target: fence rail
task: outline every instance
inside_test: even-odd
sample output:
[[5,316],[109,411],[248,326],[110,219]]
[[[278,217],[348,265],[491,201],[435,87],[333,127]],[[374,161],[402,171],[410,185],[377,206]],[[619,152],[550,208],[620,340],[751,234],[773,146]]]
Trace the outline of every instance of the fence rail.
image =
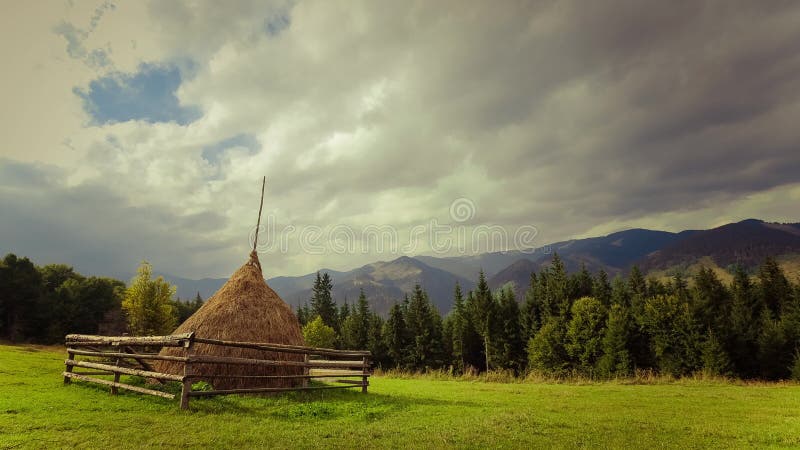
[[[371,370],[370,351],[341,350],[269,343],[243,342],[204,338],[189,333],[165,336],[103,336],[71,334],[65,337],[68,357],[63,374],[65,385],[76,380],[109,386],[113,395],[120,389],[172,399],[175,395],[153,389],[149,389],[120,382],[121,375],[138,376],[159,381],[173,381],[182,383],[181,398],[181,409],[188,408],[190,398],[235,394],[249,394],[290,391],[304,391],[361,387],[363,394],[367,392]],[[204,355],[195,355],[192,348],[196,343],[233,348],[243,348],[281,353],[303,354],[303,361],[287,361],[267,359]],[[192,384],[199,381],[207,381],[211,386],[217,379],[231,379],[276,380],[297,379],[300,385],[291,387],[262,387],[192,391]],[[302,369],[302,374],[288,375],[230,375],[211,372],[205,373],[194,373],[192,369],[207,369],[216,365],[241,365],[259,367],[289,367]],[[183,375],[159,372],[147,361],[169,361],[183,364]],[[180,349],[182,356],[160,355],[159,350],[165,347],[175,347]],[[308,381],[315,379],[331,379],[336,385],[309,386]],[[89,375],[114,375],[113,381],[94,377]],[[76,372],[75,369],[92,369],[93,371]],[[78,356],[91,359],[77,360]],[[311,359],[322,357],[328,359]]]

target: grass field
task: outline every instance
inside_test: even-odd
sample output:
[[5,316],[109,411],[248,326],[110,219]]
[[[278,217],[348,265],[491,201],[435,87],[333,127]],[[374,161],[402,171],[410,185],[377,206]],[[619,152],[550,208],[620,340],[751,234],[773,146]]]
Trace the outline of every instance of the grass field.
[[655,385],[629,385],[616,383],[576,384],[496,383],[374,377],[368,395],[355,391],[322,391],[312,394],[293,394],[276,397],[224,397],[192,400],[190,411],[180,411],[177,402],[126,392],[114,397],[103,387],[77,382],[69,386],[62,385],[63,350],[26,347],[0,346],[0,448],[199,448],[418,447],[521,448],[538,447],[739,448],[800,447],[800,387],[793,385],[764,385],[746,386],[714,382],[689,381]]

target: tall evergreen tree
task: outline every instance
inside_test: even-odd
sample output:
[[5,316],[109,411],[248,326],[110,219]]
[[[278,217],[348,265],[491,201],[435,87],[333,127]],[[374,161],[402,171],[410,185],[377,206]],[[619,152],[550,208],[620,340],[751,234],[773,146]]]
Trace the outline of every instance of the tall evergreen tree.
[[619,304],[614,304],[609,311],[604,335],[602,341],[602,352],[603,354],[598,362],[598,371],[601,376],[609,377],[626,376],[630,374],[633,368],[633,362],[630,353],[628,349],[631,332],[631,320],[628,312],[626,308]]
[[576,299],[593,295],[592,294],[593,284],[593,280],[591,275],[587,269],[585,263],[582,262],[579,271],[570,277],[570,291],[569,295],[570,299]]
[[408,356],[411,367],[418,370],[441,367],[442,362],[442,327],[441,318],[436,310],[432,306],[425,291],[417,284],[411,297],[405,317],[411,339]]
[[627,310],[631,308],[631,303],[630,294],[627,285],[621,276],[617,275],[614,279],[612,283],[611,303],[613,304],[619,305]]
[[782,270],[778,264],[776,259],[770,256],[765,259],[764,263],[760,266],[758,274],[759,282],[759,289],[763,304],[771,311],[773,318],[777,318],[782,310],[784,305],[792,296],[792,289],[790,284]]
[[411,338],[408,327],[405,320],[403,308],[401,304],[395,303],[390,310],[389,316],[383,327],[383,338],[389,359],[394,367],[406,368],[408,363],[407,356]]
[[764,307],[760,297],[756,292],[748,275],[741,266],[737,265],[734,270],[734,277],[731,287],[732,300],[731,305],[729,339],[727,348],[734,370],[738,375],[746,377],[753,377],[759,374],[758,362],[755,356],[758,352],[758,339],[761,332],[762,321],[761,317]]
[[676,294],[666,296],[658,296],[646,301],[644,316],[644,324],[652,339],[652,347],[658,369],[663,373],[667,373],[678,376],[689,373],[699,368],[700,348],[701,340],[691,315],[691,311],[688,302],[681,300]]
[[612,288],[609,282],[607,273],[602,269],[600,269],[595,278],[592,285],[592,290],[590,295],[600,301],[606,309],[611,307],[612,297]]
[[485,361],[485,369],[490,371],[492,358],[491,351],[491,341],[496,312],[495,303],[482,269],[479,274],[479,281],[474,294],[474,299],[471,303],[472,309],[471,314],[473,323],[475,324],[476,330],[483,340],[483,346]]
[[361,288],[358,301],[352,312],[346,315],[341,334],[344,347],[350,349],[367,349],[369,342],[370,327],[372,315],[369,309],[369,305],[363,290]]
[[332,297],[333,282],[330,276],[327,272],[322,275],[318,272],[312,289],[311,308],[311,315],[321,317],[324,324],[332,328],[339,334],[339,322],[337,309]]
[[494,329],[495,337],[492,339],[496,364],[500,368],[512,370],[516,373],[521,373],[525,366],[525,344],[520,323],[520,310],[512,289],[506,288],[500,291],[496,308],[497,316],[497,323]]
[[721,342],[710,328],[702,347],[701,357],[703,370],[710,374],[718,376],[730,376],[732,373],[730,359]]
[[539,287],[540,283],[535,271],[530,274],[530,282],[525,294],[525,300],[521,309],[521,315],[520,322],[522,329],[523,342],[528,342],[536,333],[541,326],[544,313],[542,305],[542,298],[540,295],[541,290]]
[[559,255],[555,252],[550,266],[546,272],[547,309],[551,316],[558,316],[567,320],[571,305],[569,295],[568,279],[565,266]]
[[692,289],[692,300],[693,314],[701,329],[712,329],[714,339],[719,339],[723,342],[727,341],[727,334],[730,328],[730,311],[731,299],[728,291],[712,269],[703,267],[694,277],[694,285]]

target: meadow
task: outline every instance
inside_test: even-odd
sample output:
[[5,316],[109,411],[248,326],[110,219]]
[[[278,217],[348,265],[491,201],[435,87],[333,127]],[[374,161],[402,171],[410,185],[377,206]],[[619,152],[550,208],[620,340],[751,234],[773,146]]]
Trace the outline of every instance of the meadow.
[[114,397],[103,387],[77,382],[67,386],[62,383],[64,348],[0,345],[0,448],[259,448],[365,448],[369,447],[462,448],[600,447],[605,448],[800,448],[800,385],[788,383],[742,383],[696,379],[644,384],[625,382],[570,383],[538,382],[506,383],[413,377],[375,376],[367,395],[354,391],[324,391],[267,397],[222,397],[192,400],[189,411],[181,411],[174,401],[122,391]]

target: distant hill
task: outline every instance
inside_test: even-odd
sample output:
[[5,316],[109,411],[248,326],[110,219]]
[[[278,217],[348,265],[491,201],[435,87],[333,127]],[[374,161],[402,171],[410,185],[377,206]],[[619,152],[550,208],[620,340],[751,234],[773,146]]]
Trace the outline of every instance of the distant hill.
[[800,224],[794,223],[786,224],[770,223],[755,219],[749,219],[740,222],[728,224],[712,229],[695,232],[685,238],[672,243],[648,255],[638,263],[644,271],[650,271],[690,265],[705,257],[709,258],[722,268],[726,268],[736,263],[751,268],[761,264],[767,256],[778,256],[790,254],[800,254]]
[[[336,301],[354,303],[362,287],[375,311],[385,315],[392,304],[413,290],[414,284],[419,283],[427,290],[432,301],[443,314],[451,310],[454,285],[458,282],[464,291],[474,288],[480,270],[484,271],[491,288],[495,289],[512,282],[519,299],[523,298],[531,272],[541,270],[549,264],[555,251],[563,259],[568,271],[577,271],[583,263],[591,273],[603,269],[611,276],[626,272],[635,263],[646,272],[665,277],[673,268],[696,269],[701,265],[711,266],[722,276],[730,265],[739,263],[751,268],[760,264],[767,255],[777,256],[789,274],[800,273],[800,223],[780,224],[751,219],[707,230],[688,230],[677,233],[642,229],[633,229],[613,233],[606,236],[563,241],[527,251],[497,252],[466,256],[444,257],[429,256],[401,257],[391,261],[380,261],[348,271],[320,270],[330,273],[334,282],[333,294]],[[316,272],[300,276],[271,278],[267,281],[287,302],[296,307],[308,301]],[[199,292],[204,299],[209,298],[227,280],[211,279],[193,280],[162,274],[170,282],[177,286],[179,298],[190,299]]]
[[491,277],[488,281],[489,287],[493,290],[500,288],[509,283],[513,283],[513,288],[518,301],[522,301],[525,292],[529,285],[531,273],[541,271],[542,264],[525,259],[520,259]]
[[[334,285],[333,294],[336,301],[340,304],[346,301],[352,304],[356,301],[362,288],[363,288],[372,308],[380,314],[386,314],[394,303],[403,299],[405,293],[411,293],[415,284],[419,283],[427,292],[433,304],[444,314],[451,310],[453,291],[457,281],[465,291],[474,288],[474,282],[446,271],[432,267],[414,258],[404,256],[388,262],[382,261],[366,265],[349,272],[332,273]],[[295,308],[310,300],[315,273],[299,277],[281,277],[280,282],[275,283],[275,278],[266,281],[283,299]],[[288,286],[304,286],[297,290],[290,290]]]

